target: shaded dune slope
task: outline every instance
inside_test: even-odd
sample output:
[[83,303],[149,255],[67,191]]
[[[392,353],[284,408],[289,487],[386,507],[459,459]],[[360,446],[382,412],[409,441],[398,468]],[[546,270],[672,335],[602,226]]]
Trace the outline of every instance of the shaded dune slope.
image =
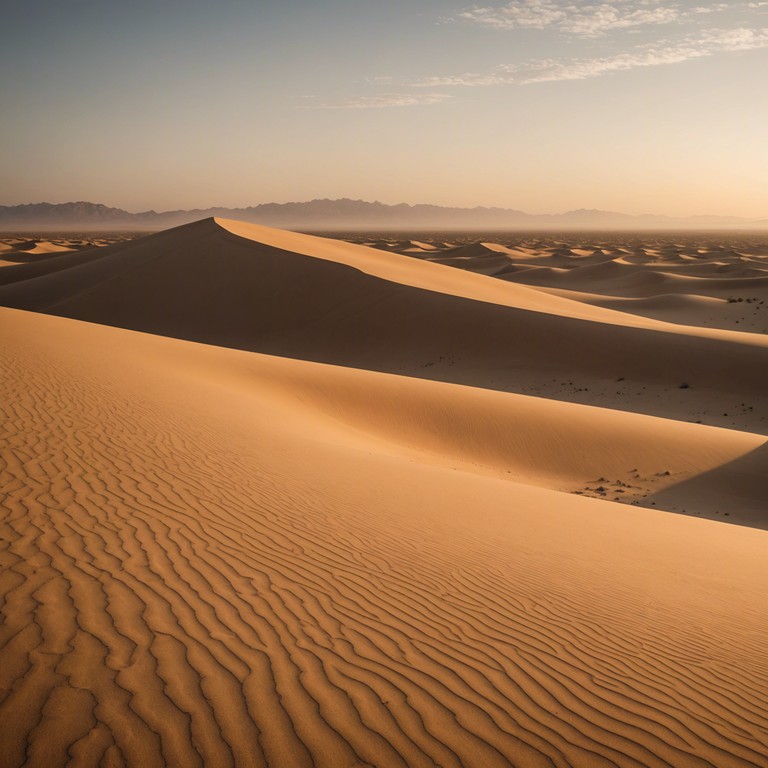
[[[765,532],[581,498],[448,466],[429,443],[431,434],[451,439],[439,395],[448,389],[458,411],[481,423],[485,397],[509,401],[507,419],[525,420],[517,398],[492,392],[473,394],[457,387],[246,354],[58,318],[3,309],[0,338],[7,366],[2,369],[2,521],[0,715],[1,765],[262,766],[616,766],[763,766],[768,747],[766,604]],[[384,422],[399,380],[401,408],[416,413],[432,401],[424,423],[395,443]],[[702,451],[743,451],[755,440],[677,424],[701,436]],[[366,406],[353,395],[364,387],[377,393]]]
[[620,296],[651,296],[657,294],[684,293],[716,297],[726,296],[735,290],[746,291],[760,295],[768,292],[768,274],[762,269],[743,270],[739,275],[730,274],[735,270],[731,266],[727,271],[686,269],[671,265],[664,269],[662,265],[657,269],[639,268],[616,259],[609,262],[569,269],[546,267],[535,268],[522,272],[511,273],[510,279],[522,284],[580,289]]
[[[61,253],[55,253],[43,259],[16,258],[17,263],[12,264],[0,270],[0,287],[18,282],[46,276],[84,264],[105,256],[104,249],[91,248],[81,251]],[[5,260],[10,260],[8,256],[4,255]]]

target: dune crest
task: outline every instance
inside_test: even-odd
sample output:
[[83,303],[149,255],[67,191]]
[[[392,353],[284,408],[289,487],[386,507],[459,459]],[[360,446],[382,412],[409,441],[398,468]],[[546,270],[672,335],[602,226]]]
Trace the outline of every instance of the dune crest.
[[[0,287],[0,304],[178,338],[275,355],[561,399],[757,432],[768,429],[768,398],[763,381],[768,336],[675,325],[547,294],[538,290],[396,254],[324,238],[210,219],[140,239],[58,257],[42,265],[22,265],[0,269],[0,279],[14,282]],[[738,381],[739,399],[732,403],[734,383]],[[683,395],[678,389],[683,382],[691,386]]]

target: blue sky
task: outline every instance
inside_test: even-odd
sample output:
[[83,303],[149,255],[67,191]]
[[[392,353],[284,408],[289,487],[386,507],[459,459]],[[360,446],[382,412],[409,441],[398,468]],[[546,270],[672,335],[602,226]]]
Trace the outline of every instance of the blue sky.
[[768,130],[768,2],[712,3],[617,0],[597,4],[531,0],[473,5],[457,1],[285,0],[281,2],[168,0],[149,2],[0,2],[0,20],[6,34],[0,50],[0,92],[4,117],[0,123],[0,204],[87,199],[136,210],[343,197],[456,205],[496,205],[543,213],[591,206],[636,213],[768,215]]

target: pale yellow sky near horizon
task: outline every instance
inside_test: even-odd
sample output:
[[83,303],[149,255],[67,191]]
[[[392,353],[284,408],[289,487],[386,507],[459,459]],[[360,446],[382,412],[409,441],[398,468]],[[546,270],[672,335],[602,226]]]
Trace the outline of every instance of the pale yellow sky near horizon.
[[7,37],[0,54],[4,115],[0,125],[0,204],[86,200],[138,211],[342,198],[460,206],[497,206],[544,214],[586,208],[679,216],[714,214],[768,219],[768,3],[671,3],[652,0],[614,0],[594,4],[538,0],[520,0],[477,6],[459,0],[377,3],[367,0],[224,1],[215,8],[197,0],[138,1],[127,7],[87,0],[62,5],[47,0],[0,11]]

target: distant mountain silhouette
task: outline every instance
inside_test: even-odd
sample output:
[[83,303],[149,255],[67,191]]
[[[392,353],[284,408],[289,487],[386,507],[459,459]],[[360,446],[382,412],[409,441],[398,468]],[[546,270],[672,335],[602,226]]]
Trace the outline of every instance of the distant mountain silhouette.
[[40,229],[61,230],[90,229],[159,230],[214,216],[290,229],[315,230],[415,230],[602,229],[705,229],[768,228],[768,219],[747,219],[734,217],[702,216],[679,218],[648,214],[636,216],[616,212],[580,209],[560,214],[529,214],[518,210],[486,207],[455,208],[424,204],[411,205],[403,204],[392,205],[348,199],[321,199],[306,202],[272,203],[242,208],[215,208],[159,212],[151,211],[135,213],[91,202],[74,202],[59,204],[39,203],[0,207],[0,231]]

